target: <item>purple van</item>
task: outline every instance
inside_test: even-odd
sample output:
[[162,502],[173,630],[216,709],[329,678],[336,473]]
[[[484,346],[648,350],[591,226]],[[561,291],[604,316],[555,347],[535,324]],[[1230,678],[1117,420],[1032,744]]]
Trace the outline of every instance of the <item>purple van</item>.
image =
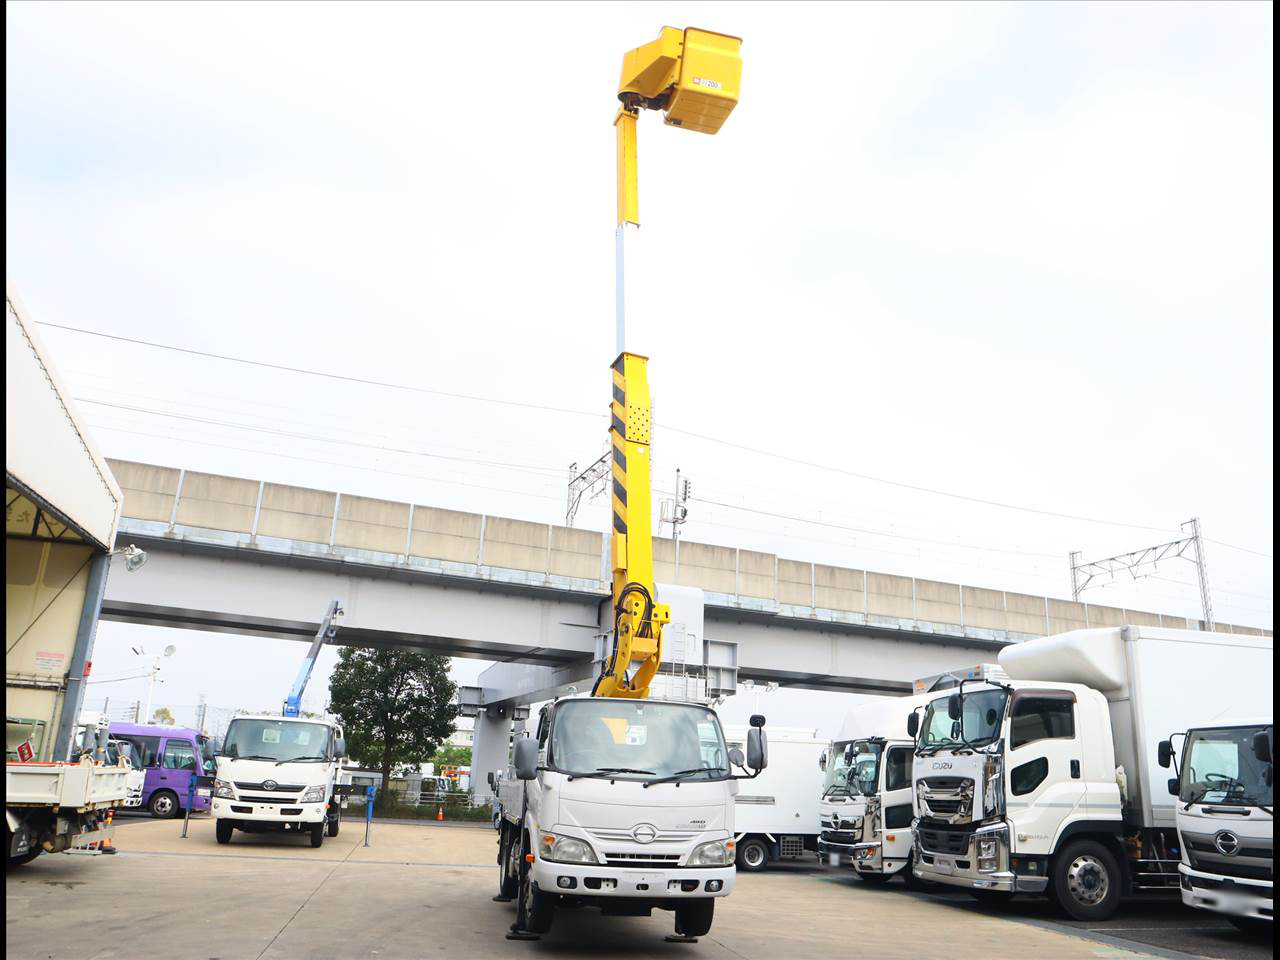
[[[156,818],[170,818],[181,814],[187,805],[192,772],[200,776],[212,776],[215,770],[211,743],[208,737],[192,729],[161,725],[142,725],[113,722],[109,726],[109,737],[133,744],[132,755],[146,772],[141,803]],[[197,790],[191,812],[207,812],[211,803],[208,795],[201,796]]]

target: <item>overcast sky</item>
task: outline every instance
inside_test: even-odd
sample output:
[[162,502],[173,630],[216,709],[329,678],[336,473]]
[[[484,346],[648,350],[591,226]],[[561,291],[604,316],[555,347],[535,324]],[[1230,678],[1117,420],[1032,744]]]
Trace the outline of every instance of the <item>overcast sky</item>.
[[[1097,559],[1177,538],[1188,517],[1202,518],[1217,620],[1271,627],[1273,490],[1273,16],[1271,4],[406,4],[7,4],[7,269],[34,319],[212,352],[528,405],[522,408],[286,374],[51,329],[41,330],[107,456],[548,522],[562,522],[568,466],[604,452],[613,340],[614,95],[622,52],[656,37],[661,24],[702,26],[743,37],[742,103],[715,138],[674,130],[647,113],[640,128],[640,239],[630,264],[632,347],[651,356],[657,486],[671,491],[677,466],[694,482],[686,539],[766,550],[785,557],[1069,598],[1068,551]],[[98,677],[132,673],[130,645],[177,646],[156,704],[277,707],[304,648],[292,643],[103,623],[94,662]],[[1094,603],[1199,616],[1194,566],[1174,560],[1149,579],[1087,592]],[[849,698],[778,692],[759,698],[778,724],[834,730]],[[145,698],[145,683],[95,685],[89,701]],[[577,525],[606,529],[607,500],[584,506]],[[307,700],[321,707],[333,654],[326,651]],[[459,660],[455,673],[465,683],[485,664]]]

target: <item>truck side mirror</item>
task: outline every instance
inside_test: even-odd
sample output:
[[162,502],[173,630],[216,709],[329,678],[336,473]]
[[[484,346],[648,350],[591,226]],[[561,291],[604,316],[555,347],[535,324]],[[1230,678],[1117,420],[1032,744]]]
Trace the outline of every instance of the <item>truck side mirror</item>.
[[948,718],[954,721],[958,721],[962,719],[961,705],[959,696],[955,694],[948,696],[947,704]]
[[538,742],[532,738],[526,737],[516,741],[514,748],[514,764],[516,777],[521,780],[533,780],[537,777],[538,754]]
[[764,715],[756,714],[752,714],[749,721],[751,727],[756,728],[763,728],[766,723],[766,719]]
[[1167,782],[1167,789],[1169,794],[1175,796],[1179,796],[1179,779],[1175,777],[1169,779]]
[[341,758],[346,756],[347,750],[345,739],[341,737],[338,737],[335,742],[335,757]]
[[747,767],[755,772],[759,772],[767,767],[768,755],[767,736],[761,728],[757,726],[748,731],[747,742]]
[[1173,750],[1171,740],[1161,740],[1158,745],[1158,753],[1157,760],[1160,767],[1165,768],[1169,768],[1172,762]]
[[907,730],[910,737],[915,739],[919,731],[919,715],[913,711],[907,718]]
[[487,782],[490,789],[492,791],[496,790],[494,774],[492,771],[487,773]]
[[745,758],[740,748],[732,747],[729,751],[729,757],[731,764],[741,767],[745,767]]
[[824,750],[820,755],[818,761],[818,765],[820,770],[825,771],[827,764],[827,752]]
[[1269,764],[1273,762],[1272,754],[1271,737],[1269,731],[1258,731],[1253,735],[1251,743],[1253,754],[1258,761],[1265,764]]

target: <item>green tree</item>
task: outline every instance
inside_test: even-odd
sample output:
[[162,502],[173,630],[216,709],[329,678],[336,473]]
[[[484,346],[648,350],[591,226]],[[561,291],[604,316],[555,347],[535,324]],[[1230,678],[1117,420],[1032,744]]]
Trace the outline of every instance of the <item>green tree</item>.
[[378,650],[342,647],[329,685],[330,709],[342,721],[349,756],[363,767],[381,770],[383,787],[378,799],[385,800],[393,768],[426,763],[450,734],[459,709],[455,702],[456,686],[448,677],[449,660],[441,655],[396,650]]
[[153,716],[152,723],[156,724],[175,725],[176,720],[168,707],[159,707],[154,711]]
[[472,751],[470,747],[444,744],[429,759],[434,765],[438,776],[442,767],[448,765],[470,767],[472,758]]

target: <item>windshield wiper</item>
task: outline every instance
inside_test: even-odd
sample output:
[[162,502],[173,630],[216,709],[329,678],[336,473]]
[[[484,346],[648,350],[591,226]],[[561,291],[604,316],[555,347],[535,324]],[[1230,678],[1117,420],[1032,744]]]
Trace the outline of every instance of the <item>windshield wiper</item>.
[[600,773],[629,773],[647,775],[652,775],[654,771],[634,768],[612,767],[598,767],[595,772]]
[[260,760],[273,761],[277,758],[263,755],[237,755],[230,758],[233,759],[251,759]]
[[324,756],[303,756],[305,757],[289,758],[276,761],[276,765],[292,762],[326,761],[329,759]]
[[679,771],[668,776],[644,782],[643,786],[647,788],[655,784],[670,782],[681,779],[684,777],[703,772],[712,772],[714,768],[704,767],[700,767]]
[[593,772],[559,771],[557,772],[565,773],[569,781],[580,778],[587,778],[610,779],[610,774],[625,773],[648,774],[652,774],[652,771],[629,768],[598,768]]

